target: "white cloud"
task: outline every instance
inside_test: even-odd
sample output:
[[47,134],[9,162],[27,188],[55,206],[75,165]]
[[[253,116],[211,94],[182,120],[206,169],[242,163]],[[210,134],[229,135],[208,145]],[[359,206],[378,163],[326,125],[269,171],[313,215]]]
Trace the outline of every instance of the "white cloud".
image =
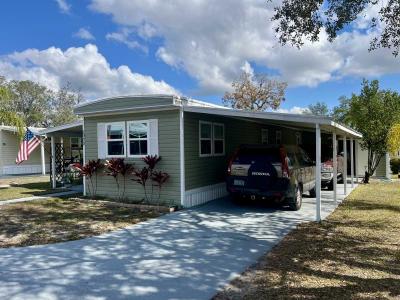
[[125,44],[128,48],[133,49],[138,49],[146,53],[148,53],[148,47],[144,46],[137,41],[130,38],[130,34],[132,33],[132,30],[128,28],[122,28],[119,32],[115,32],[109,33],[106,34],[106,39],[108,40],[112,40]]
[[87,29],[85,28],[81,28],[73,35],[76,37],[86,40],[95,40],[95,38],[91,32]]
[[299,114],[309,113],[309,109],[305,107],[301,107],[295,106],[293,108],[287,109],[280,108],[275,112],[282,113]]
[[267,4],[265,0],[198,0],[194,1],[180,0],[175,1],[153,0],[144,5],[142,0],[92,0],[91,9],[98,12],[111,15],[114,21],[123,28],[128,27],[141,37],[150,40],[155,37],[161,37],[162,43],[156,53],[157,57],[167,64],[184,70],[198,81],[200,88],[207,93],[220,93],[230,88],[230,84],[240,73],[244,66],[251,67],[255,64],[274,70],[292,86],[313,86],[345,76],[374,76],[400,71],[400,60],[394,58],[386,48],[371,53],[367,51],[370,39],[380,27],[369,32],[364,29],[376,14],[376,7],[368,7],[365,12],[357,21],[352,32],[343,32],[333,44],[326,40],[325,33],[321,33],[321,41],[314,44],[307,42],[301,50],[288,46],[281,47],[275,38],[274,25],[270,21],[273,11],[274,2]]
[[71,9],[71,5],[66,1],[68,0],[55,0],[57,3],[61,12],[64,13],[69,14]]
[[124,65],[115,68],[111,67],[104,56],[98,52],[98,48],[94,44],[89,44],[84,47],[71,47],[64,51],[59,48],[51,47],[44,50],[30,49],[0,57],[0,74],[5,75],[8,79],[27,80],[38,82],[50,88],[55,90],[69,83],[75,88],[80,88],[83,94],[88,98],[93,98],[129,94],[137,94],[160,93],[175,94],[179,92],[163,81],[156,81],[152,77],[133,72],[128,66]]

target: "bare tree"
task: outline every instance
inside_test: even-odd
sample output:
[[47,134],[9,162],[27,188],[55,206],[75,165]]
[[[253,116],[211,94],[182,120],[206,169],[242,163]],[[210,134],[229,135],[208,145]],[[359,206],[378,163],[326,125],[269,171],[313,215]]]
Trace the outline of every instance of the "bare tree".
[[224,104],[233,108],[238,109],[262,111],[269,109],[276,110],[285,99],[285,91],[287,87],[287,83],[272,79],[263,74],[253,75],[244,71],[240,77],[240,78],[232,83],[233,92],[226,92],[223,98]]

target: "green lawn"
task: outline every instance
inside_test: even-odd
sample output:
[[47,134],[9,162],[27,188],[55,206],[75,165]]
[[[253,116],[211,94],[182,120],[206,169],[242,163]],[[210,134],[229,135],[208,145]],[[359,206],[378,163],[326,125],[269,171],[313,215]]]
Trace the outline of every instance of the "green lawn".
[[153,210],[141,211],[136,208],[114,207],[98,202],[84,202],[58,198],[54,199],[41,200],[0,206],[0,248],[45,244],[78,239],[86,237],[100,234],[160,216],[163,213]]
[[5,200],[27,197],[46,194],[57,191],[58,190],[52,190],[49,180],[49,176],[42,176],[38,175],[38,176],[12,177],[4,179],[0,179],[0,201]]
[[326,220],[319,224],[313,222],[301,225],[284,238],[270,253],[261,258],[258,264],[252,267],[213,298],[218,300],[225,299],[400,299],[400,182],[392,183],[373,183],[358,187],[336,211]]

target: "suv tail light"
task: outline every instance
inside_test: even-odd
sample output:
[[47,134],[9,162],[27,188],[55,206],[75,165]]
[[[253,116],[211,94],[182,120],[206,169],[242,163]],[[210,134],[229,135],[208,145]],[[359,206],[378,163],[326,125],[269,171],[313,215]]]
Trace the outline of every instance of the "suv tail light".
[[287,156],[286,151],[282,145],[280,148],[280,151],[281,165],[282,177],[285,178],[289,178],[289,170]]
[[235,160],[238,154],[239,150],[240,149],[236,149],[234,153],[230,159],[228,165],[227,171],[227,175],[231,175],[233,161]]

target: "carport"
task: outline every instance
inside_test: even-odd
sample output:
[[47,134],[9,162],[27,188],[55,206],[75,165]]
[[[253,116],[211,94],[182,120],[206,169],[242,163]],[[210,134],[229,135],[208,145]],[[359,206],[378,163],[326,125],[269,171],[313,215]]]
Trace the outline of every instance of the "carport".
[[[327,151],[321,147],[321,135],[332,137],[331,153],[331,157],[337,157],[338,151],[338,141],[341,140],[343,144],[344,166],[344,171],[347,170],[348,151],[345,145],[349,144],[350,154],[350,174],[346,171],[343,174],[343,188],[338,189],[337,178],[338,167],[336,159],[333,159],[333,168],[334,172],[333,181],[332,201],[337,205],[339,193],[341,199],[349,193],[348,182],[348,174],[352,180],[350,182],[351,188],[354,188],[355,180],[355,161],[354,146],[363,135],[348,127],[334,121],[328,117],[266,112],[253,112],[215,107],[205,107],[190,105],[182,105],[181,124],[185,124],[183,133],[181,132],[182,137],[185,148],[189,146],[189,138],[194,132],[187,133],[186,130],[190,128],[189,124],[193,118],[200,123],[202,119],[205,119],[225,124],[225,135],[230,135],[229,130],[239,132],[238,128],[242,128],[239,134],[241,134],[243,141],[256,130],[263,130],[263,126],[268,127],[278,128],[281,136],[284,129],[304,133],[303,136],[309,136],[302,144],[315,149],[316,177],[316,221],[321,221],[321,156],[322,150]],[[191,160],[181,156],[181,163],[186,162],[192,164]],[[233,127],[229,124],[233,122],[243,124],[238,127]],[[186,190],[185,197],[187,198],[190,193],[186,183]],[[180,178],[184,182],[186,178],[184,171]],[[187,166],[183,169],[187,172],[191,168]],[[244,124],[255,124],[253,128]],[[200,194],[193,197],[202,198]],[[239,138],[236,143],[242,143]],[[182,151],[186,156],[188,151]],[[276,141],[278,141],[278,134],[276,134]],[[217,193],[215,190],[209,193]],[[325,195],[329,192],[324,192]]]

